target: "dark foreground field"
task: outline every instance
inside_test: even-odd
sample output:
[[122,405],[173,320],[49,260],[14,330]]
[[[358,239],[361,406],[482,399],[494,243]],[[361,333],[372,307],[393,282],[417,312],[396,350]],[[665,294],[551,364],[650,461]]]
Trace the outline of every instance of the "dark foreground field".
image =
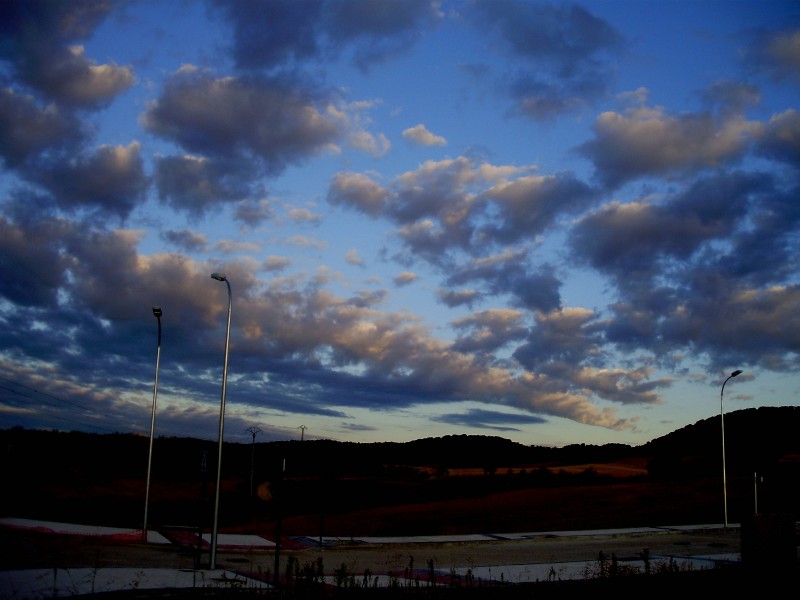
[[[341,467],[368,462],[339,459],[310,463],[314,469],[277,471],[265,468],[283,462],[257,453],[253,478],[250,448],[230,447],[220,490],[219,532],[257,534],[280,543],[279,567],[274,569],[276,551],[220,552],[221,567],[279,573],[280,591],[257,593],[308,598],[342,595],[380,598],[396,595],[502,597],[565,597],[607,592],[623,595],[699,593],[720,594],[762,593],[779,584],[796,588],[797,574],[795,521],[800,510],[800,478],[795,463],[782,460],[759,482],[749,466],[729,469],[727,491],[729,523],[746,523],[756,513],[790,518],[792,564],[766,562],[757,568],[731,567],[692,572],[678,566],[644,574],[644,561],[636,575],[612,568],[616,545],[599,540],[584,559],[599,559],[603,552],[609,568],[597,569],[581,581],[550,581],[527,585],[471,585],[463,581],[438,587],[414,584],[377,589],[351,584],[390,562],[401,570],[412,558],[423,570],[434,547],[382,549],[374,555],[336,553],[327,548],[298,548],[296,538],[387,536],[429,536],[455,534],[569,531],[723,523],[723,489],[714,456],[684,454],[655,473],[648,469],[649,457],[633,456],[608,461],[504,466],[499,460],[491,467],[423,469],[379,464],[368,472],[347,472]],[[111,439],[78,437],[74,448],[62,444],[76,436],[54,436],[58,443],[44,444],[40,436],[22,438],[15,431],[8,434],[4,493],[0,495],[0,516],[136,529],[142,527],[145,492],[142,456],[146,456],[146,440],[127,437]],[[158,547],[135,541],[116,541],[0,529],[1,569],[130,566],[193,569],[202,561],[192,544]],[[150,492],[148,529],[166,532],[184,531],[190,536],[211,531],[214,503],[214,482],[209,471],[197,473],[197,448],[177,440],[159,440]],[[437,566],[457,554],[467,553],[468,564],[527,564],[518,547],[491,545],[491,550],[509,554],[498,563],[483,562],[490,545],[472,547],[446,545],[436,548]],[[737,529],[708,550],[726,553],[738,550],[742,542]],[[324,561],[325,574],[340,573],[342,586],[324,587],[318,581],[317,560]],[[636,557],[648,549],[641,539],[618,551]],[[146,597],[148,592],[126,592],[126,598]],[[292,560],[296,571],[290,579],[286,571]],[[547,560],[574,560],[555,553]],[[189,597],[202,597],[206,592],[194,589]],[[183,592],[171,591],[167,597],[186,597]],[[357,457],[370,457],[359,447]],[[302,463],[290,458],[289,467]],[[299,448],[316,448],[307,442]]]
[[[723,519],[721,482],[713,477],[688,481],[658,480],[638,477],[605,479],[576,477],[558,484],[532,485],[510,475],[454,477],[447,481],[426,481],[353,479],[286,482],[272,488],[274,494],[268,501],[246,493],[246,482],[234,480],[223,481],[220,497],[220,531],[260,534],[273,539],[279,531],[284,536],[378,536],[467,534],[479,532],[523,532],[720,523]],[[45,481],[12,483],[2,499],[2,515],[127,528],[141,527],[145,496],[144,481],[111,479],[99,482],[85,481]],[[174,526],[211,530],[214,498],[213,487],[187,481],[169,482],[158,479],[151,486],[148,527]],[[728,496],[729,521],[739,522],[754,512],[751,482],[730,478]],[[785,512],[785,502],[774,504],[765,492],[760,500],[764,512]]]
[[[257,587],[230,589],[224,587],[159,590],[137,589],[94,595],[103,598],[237,598],[260,597],[287,598],[462,598],[576,598],[591,594],[613,594],[617,597],[651,596],[662,597],[675,594],[707,594],[711,597],[757,593],[775,595],[795,589],[799,572],[796,559],[790,564],[783,562],[720,564],[713,568],[691,569],[681,560],[654,560],[645,563],[645,556],[723,554],[735,553],[744,541],[738,528],[664,533],[618,534],[601,536],[557,536],[532,540],[465,542],[408,543],[400,545],[342,543],[320,548],[290,544],[277,555],[275,549],[220,548],[216,567],[264,582]],[[95,573],[108,568],[128,568],[134,578],[151,567],[187,571],[207,569],[207,553],[197,556],[192,546],[145,544],[140,540],[74,536],[11,528],[1,530],[0,558],[4,569],[44,568],[49,573],[87,567]],[[521,580],[504,579],[503,570],[516,563],[527,565],[554,562],[553,576]],[[470,577],[464,573],[447,575],[449,565],[495,566],[491,580]],[[588,565],[580,578],[561,578],[559,563],[581,560]],[[0,590],[0,597],[14,599],[13,590]],[[440,575],[432,578],[429,570],[435,567]],[[55,595],[70,596],[65,588]],[[381,577],[381,587],[371,583]]]
[[[495,437],[455,436],[398,444],[349,444],[325,440],[225,445],[220,489],[219,528],[225,531],[289,536],[422,535],[485,532],[542,531],[723,522],[723,494],[718,441],[718,423],[710,420],[660,439],[660,444],[637,448],[615,445],[596,447],[579,445],[559,449],[525,446]],[[143,526],[148,438],[141,436],[10,430],[0,431],[5,468],[5,491],[0,496],[0,515],[133,528]],[[749,423],[748,439],[759,444],[746,446],[731,444],[727,475],[728,521],[737,523],[756,512],[800,515],[800,449],[795,428],[785,432],[786,425],[800,425],[800,411],[778,411],[767,420],[760,414],[730,415],[731,438]],[[154,446],[147,527],[174,526],[210,530],[213,518],[216,469],[214,463],[216,445],[206,440],[157,438]]]
[[[272,486],[277,495],[267,501],[241,493],[241,482],[227,481],[221,496],[222,532],[259,534],[273,541],[279,537],[279,590],[210,590],[130,591],[100,595],[107,598],[241,598],[251,596],[294,598],[362,597],[369,598],[429,597],[434,598],[568,598],[610,593],[618,597],[653,595],[772,593],[797,585],[797,563],[724,566],[700,571],[688,570],[679,564],[655,567],[647,574],[643,562],[633,570],[614,569],[614,561],[652,553],[680,552],[701,544],[705,553],[735,553],[742,547],[740,528],[711,533],[707,539],[677,536],[655,540],[640,537],[628,542],[612,537],[585,542],[590,550],[582,555],[557,544],[545,560],[597,559],[597,565],[582,579],[518,583],[451,581],[438,588],[427,585],[424,574],[416,580],[402,574],[409,562],[424,570],[428,561],[442,564],[507,564],[536,562],[521,545],[499,543],[412,545],[388,548],[341,545],[337,548],[298,547],[295,537],[335,536],[339,537],[559,531],[655,526],[721,523],[720,485],[713,479],[684,482],[653,481],[640,477],[564,481],[563,485],[514,488],[510,480],[498,482],[497,477],[475,476],[441,488],[428,482],[354,480],[298,483],[296,488]],[[1,530],[0,558],[4,569],[137,566],[185,569],[202,568],[209,557],[190,545],[160,547],[134,540],[108,540],[16,530]],[[6,498],[17,498],[14,513],[5,515],[69,522],[135,527],[143,504],[143,488],[136,482],[115,482],[72,488],[52,485],[34,496],[18,489]],[[196,522],[208,516],[211,495],[201,490],[159,481],[153,484],[150,528],[169,534],[180,530],[195,533],[202,527]],[[243,572],[256,572],[274,582],[275,550],[220,550],[218,567]],[[388,564],[397,570],[399,583],[392,587],[373,588],[363,583],[370,572],[386,571]],[[732,524],[750,519],[749,494],[732,494],[729,503]],[[321,573],[341,575],[337,586],[323,586]],[[443,493],[461,489],[459,498]],[[655,546],[666,543],[673,545],[672,551]],[[731,490],[745,486],[734,479]],[[792,530],[792,547],[798,543]],[[209,532],[208,519],[202,529]]]

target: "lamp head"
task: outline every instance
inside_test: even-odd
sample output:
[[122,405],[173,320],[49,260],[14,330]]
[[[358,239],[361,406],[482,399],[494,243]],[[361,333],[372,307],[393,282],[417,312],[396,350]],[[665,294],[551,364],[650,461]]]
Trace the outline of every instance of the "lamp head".
[[736,370],[731,373],[730,377],[735,377],[742,373],[744,371],[740,370]]
[[223,273],[221,273],[216,272],[211,274],[211,278],[212,278],[219,281],[225,281],[227,276]]
[[162,315],[162,310],[160,306],[154,306],[153,305],[152,310],[153,313],[156,318],[160,318]]

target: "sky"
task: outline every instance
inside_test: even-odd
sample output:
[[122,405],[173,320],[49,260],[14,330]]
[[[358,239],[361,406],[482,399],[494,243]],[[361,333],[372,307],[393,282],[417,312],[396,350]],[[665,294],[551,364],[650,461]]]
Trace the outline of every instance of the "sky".
[[73,1],[5,0],[0,12],[0,426],[149,435],[155,403],[154,436],[218,439],[222,399],[225,442],[325,439],[369,443],[457,435],[499,436],[527,445],[642,444],[725,411],[798,404],[800,374],[800,3],[785,1],[663,1],[345,0]]

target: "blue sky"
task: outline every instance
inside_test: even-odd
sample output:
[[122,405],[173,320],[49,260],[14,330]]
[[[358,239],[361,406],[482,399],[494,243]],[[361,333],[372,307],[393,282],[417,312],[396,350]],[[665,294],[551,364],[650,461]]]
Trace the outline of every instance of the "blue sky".
[[232,317],[224,439],[247,442],[249,427],[260,427],[259,441],[323,438],[360,442],[401,441],[455,434],[498,435],[529,445],[640,444],[719,413],[721,384],[734,368],[744,372],[725,386],[725,410],[796,404],[800,385],[800,239],[800,6],[780,1],[600,1],[569,4],[526,1],[100,1],[8,1],[0,12],[0,427],[149,433],[158,342],[154,304],[162,307],[156,435],[217,439],[228,300],[226,285],[209,276],[222,271],[231,285]]

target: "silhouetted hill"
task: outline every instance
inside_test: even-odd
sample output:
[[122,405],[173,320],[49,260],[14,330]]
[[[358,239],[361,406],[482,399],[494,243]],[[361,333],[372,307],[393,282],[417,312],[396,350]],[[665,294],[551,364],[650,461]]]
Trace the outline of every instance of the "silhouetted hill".
[[[725,435],[726,467],[730,472],[767,474],[779,469],[796,468],[800,459],[800,407],[762,407],[731,412],[725,415]],[[715,416],[682,428],[636,448],[632,451],[651,457],[650,470],[651,475],[665,475],[680,472],[686,475],[712,472],[721,469],[722,431],[720,417]]]
[[[619,444],[572,444],[560,448],[520,444],[498,436],[453,435],[403,442],[354,443],[329,440],[282,441],[255,443],[225,443],[223,467],[229,474],[250,477],[251,459],[267,472],[288,471],[295,475],[366,476],[384,473],[387,467],[425,467],[443,472],[449,469],[478,468],[491,472],[495,469],[522,468],[538,465],[558,465],[604,463],[637,457],[651,458],[653,475],[677,468],[711,472],[719,466],[721,451],[721,430],[719,416],[713,416],[638,446]],[[65,473],[74,478],[86,474],[95,479],[141,477],[143,449],[149,441],[145,436],[126,434],[98,434],[13,428],[0,431],[4,462],[14,471],[29,471],[56,478]],[[800,456],[800,407],[762,407],[731,412],[725,415],[726,455],[731,470],[763,470],[794,455]],[[153,476],[169,475],[178,478],[200,472],[204,461],[206,469],[212,469],[217,447],[216,442],[191,438],[158,437],[155,441]]]
[[[322,514],[336,531],[367,530],[387,536],[414,530],[417,534],[469,530],[478,521],[488,530],[626,526],[668,522],[713,522],[719,519],[721,436],[719,417],[711,417],[640,446],[574,444],[559,448],[520,444],[495,436],[453,435],[401,443],[359,443],[316,440],[224,444],[221,480],[221,526],[236,528],[273,527],[280,512],[294,531],[313,531],[322,524]],[[5,493],[0,496],[0,515],[127,526],[141,524],[149,438],[140,435],[45,431],[14,428],[0,431],[5,471]],[[758,493],[764,508],[800,515],[800,407],[750,409],[730,413],[725,416],[728,486],[732,519],[753,507],[755,474],[761,479]],[[217,442],[190,438],[157,438],[153,445],[151,515],[152,523],[208,525],[216,474]],[[610,474],[609,463],[649,468],[624,477]]]

